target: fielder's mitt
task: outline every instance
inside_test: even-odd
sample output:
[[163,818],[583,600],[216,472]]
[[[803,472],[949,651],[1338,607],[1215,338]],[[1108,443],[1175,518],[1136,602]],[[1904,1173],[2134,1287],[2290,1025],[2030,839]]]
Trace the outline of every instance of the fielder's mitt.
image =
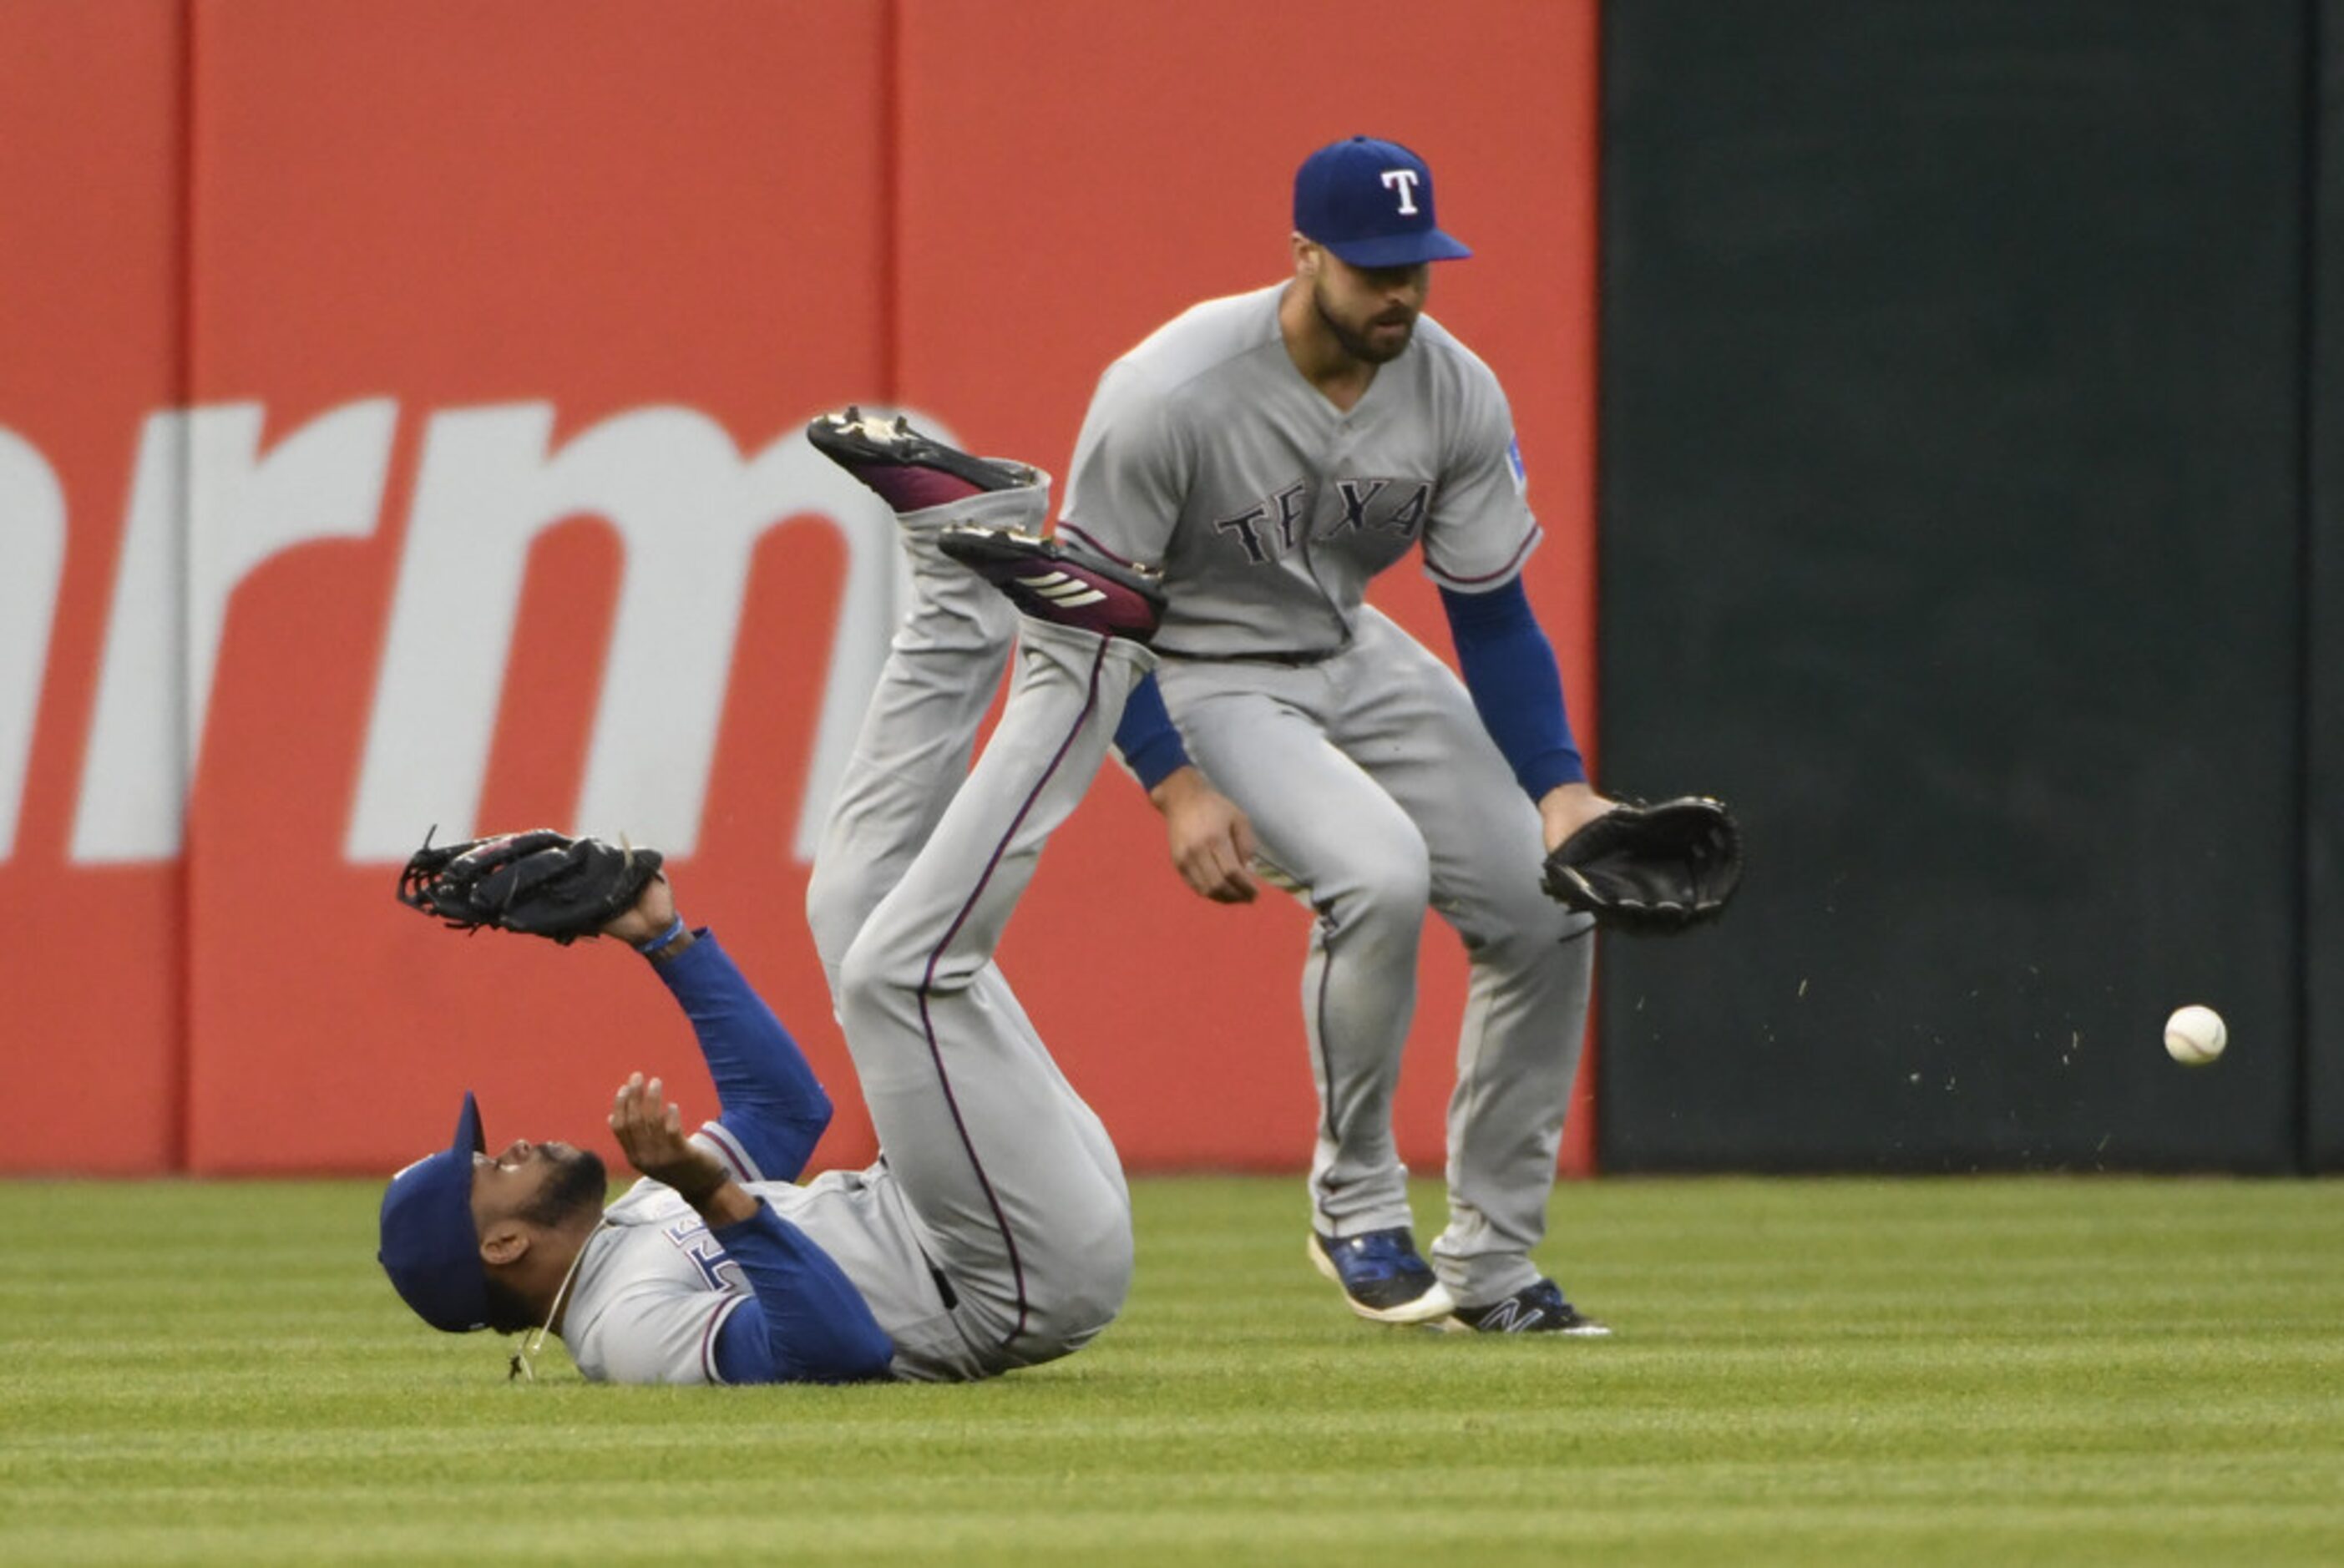
[[551,830],[542,829],[437,846],[427,841],[403,868],[397,895],[402,903],[463,930],[484,926],[550,938],[563,945],[598,934],[602,926],[631,907],[663,862],[657,850],[620,847],[592,837],[574,838]]
[[1604,927],[1640,935],[1673,933],[1720,915],[1738,886],[1743,868],[1739,826],[1723,803],[1705,797],[1683,797],[1652,804],[1625,801],[1583,825],[1545,857],[1542,885],[1551,897],[1591,916]]

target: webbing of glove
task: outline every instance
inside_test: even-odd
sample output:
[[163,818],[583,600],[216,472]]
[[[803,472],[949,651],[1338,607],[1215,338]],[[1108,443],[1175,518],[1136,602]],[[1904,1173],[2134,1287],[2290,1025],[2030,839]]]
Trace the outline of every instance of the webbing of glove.
[[635,904],[643,887],[659,871],[663,860],[658,851],[619,846],[591,837],[574,838],[546,828],[434,847],[427,841],[401,871],[399,900],[460,930],[489,926],[567,944],[592,935]]
[[1689,795],[1654,804],[1628,801],[1581,826],[1544,859],[1543,889],[1561,903],[1591,916],[1605,928],[1633,934],[1669,935],[1719,916],[1738,888],[1743,866],[1739,825],[1722,801]]

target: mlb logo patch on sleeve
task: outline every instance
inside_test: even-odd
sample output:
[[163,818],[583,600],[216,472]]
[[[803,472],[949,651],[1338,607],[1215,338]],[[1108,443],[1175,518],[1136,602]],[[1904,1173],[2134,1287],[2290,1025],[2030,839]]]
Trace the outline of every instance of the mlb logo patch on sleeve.
[[1514,435],[1510,440],[1508,450],[1508,463],[1518,491],[1526,495],[1527,488],[1527,474],[1518,435]]

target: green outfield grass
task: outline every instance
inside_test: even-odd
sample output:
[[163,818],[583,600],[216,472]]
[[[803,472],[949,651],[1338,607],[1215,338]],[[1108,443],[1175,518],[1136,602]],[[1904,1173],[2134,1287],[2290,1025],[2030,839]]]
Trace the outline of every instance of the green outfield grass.
[[641,1562],[683,1557],[737,1563],[970,1561],[1437,1563],[2333,1563],[2344,1558],[2344,1189],[2336,1184],[2117,1179],[1606,1181],[1564,1188],[1547,1258],[1576,1298],[1619,1329],[1611,1341],[1528,1341],[1379,1329],[1351,1320],[1305,1263],[1298,1183],[1180,1179],[1138,1184],[1140,1278],[1125,1319],[1089,1351],[1056,1366],[974,1387],[674,1391],[587,1387],[551,1351],[550,1383],[508,1386],[501,1340],[437,1336],[408,1318],[372,1264],[375,1184],[0,1184],[0,1559],[10,1563]]

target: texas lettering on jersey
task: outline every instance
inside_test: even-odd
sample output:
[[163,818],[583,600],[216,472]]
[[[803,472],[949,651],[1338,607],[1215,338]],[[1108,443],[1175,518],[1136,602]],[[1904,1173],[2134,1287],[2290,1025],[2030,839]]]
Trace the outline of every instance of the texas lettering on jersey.
[[679,1218],[662,1228],[662,1235],[698,1269],[711,1290],[740,1294],[750,1289],[739,1267],[724,1250],[703,1219],[695,1213]]
[[[1312,544],[1329,542],[1344,535],[1371,531],[1398,535],[1403,542],[1415,540],[1430,508],[1433,488],[1431,481],[1386,478],[1345,478],[1333,481],[1333,494],[1339,507],[1325,526],[1308,536]],[[1246,511],[1214,521],[1213,529],[1223,540],[1231,541],[1250,564],[1267,564],[1295,549],[1303,521],[1310,513],[1308,483],[1299,481],[1259,500]]]

